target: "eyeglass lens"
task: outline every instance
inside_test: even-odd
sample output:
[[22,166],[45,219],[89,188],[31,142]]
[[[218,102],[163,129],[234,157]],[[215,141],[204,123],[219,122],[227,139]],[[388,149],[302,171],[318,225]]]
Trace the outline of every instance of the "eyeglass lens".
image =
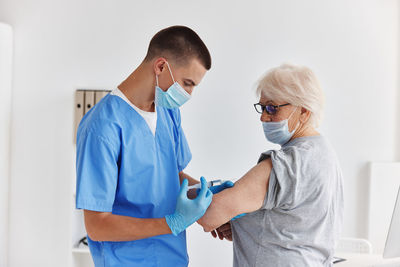
[[267,114],[272,115],[276,114],[277,110],[277,108],[275,106],[271,105],[267,105],[266,104],[265,109],[267,113]]
[[275,115],[277,112],[278,107],[273,105],[267,105],[265,106],[259,103],[258,103],[254,105],[255,107],[257,112],[261,114],[265,111],[264,110],[270,115]]

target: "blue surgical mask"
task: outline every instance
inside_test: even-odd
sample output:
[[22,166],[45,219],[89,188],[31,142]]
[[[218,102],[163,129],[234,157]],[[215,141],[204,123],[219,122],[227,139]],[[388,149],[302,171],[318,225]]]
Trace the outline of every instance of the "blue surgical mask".
[[175,81],[170,68],[168,62],[166,62],[168,68],[170,72],[171,77],[174,82],[168,89],[167,91],[164,91],[159,87],[158,82],[158,77],[156,74],[155,101],[155,105],[170,109],[177,108],[178,108],[188,101],[191,97],[191,95],[183,89],[179,83]]
[[297,127],[291,132],[289,132],[288,122],[290,118],[293,114],[297,108],[298,107],[296,107],[287,119],[277,122],[262,122],[265,138],[270,142],[281,145],[281,146],[288,142],[292,137]]

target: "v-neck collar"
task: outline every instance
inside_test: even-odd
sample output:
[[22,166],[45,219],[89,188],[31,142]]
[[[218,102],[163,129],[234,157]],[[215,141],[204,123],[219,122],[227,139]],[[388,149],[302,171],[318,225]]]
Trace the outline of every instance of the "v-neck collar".
[[[147,130],[151,135],[154,138],[156,138],[159,126],[159,117],[160,113],[158,108],[159,107],[155,106],[156,118],[156,126],[154,134],[153,133],[149,126],[147,122],[141,114],[133,107],[134,105],[127,99],[125,95],[123,95],[124,97],[118,94],[109,94],[112,96],[116,97],[122,101],[124,103],[129,106],[129,109],[133,111],[136,115],[140,117],[140,120],[144,123]],[[135,106],[135,107],[139,109],[139,108]]]

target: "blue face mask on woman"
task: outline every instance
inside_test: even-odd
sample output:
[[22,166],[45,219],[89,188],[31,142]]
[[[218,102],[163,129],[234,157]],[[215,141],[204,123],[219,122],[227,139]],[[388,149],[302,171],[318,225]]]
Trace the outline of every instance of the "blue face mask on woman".
[[155,104],[162,107],[171,109],[176,108],[178,108],[188,101],[191,97],[191,95],[183,89],[179,83],[175,81],[170,68],[168,62],[166,62],[168,68],[171,76],[174,83],[169,87],[167,91],[164,91],[159,87],[158,82],[158,77],[156,74],[155,100]]
[[277,122],[262,122],[265,138],[270,142],[281,145],[281,146],[288,142],[292,137],[297,127],[291,132],[289,132],[288,122],[290,118],[296,110],[298,108],[296,107],[287,119]]

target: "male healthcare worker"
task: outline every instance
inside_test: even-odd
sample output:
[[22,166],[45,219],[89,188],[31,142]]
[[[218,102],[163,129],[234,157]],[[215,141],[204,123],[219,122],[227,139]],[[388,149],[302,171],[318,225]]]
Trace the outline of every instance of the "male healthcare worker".
[[202,186],[199,193],[189,191],[189,199],[187,195],[187,186],[199,182],[182,172],[192,158],[182,127],[179,107],[190,99],[193,88],[199,84],[206,72],[211,66],[211,59],[208,49],[196,33],[187,27],[173,26],[160,31],[151,39],[146,57],[136,70],[111,93],[105,97],[85,115],[80,124],[77,135],[77,183],[76,208],[84,210],[84,216],[90,250],[96,267],[103,266],[164,266],[178,267],[188,265],[185,229],[200,218],[204,214],[212,199],[212,194],[224,189],[224,185],[217,188],[208,189],[204,178],[201,179]]

